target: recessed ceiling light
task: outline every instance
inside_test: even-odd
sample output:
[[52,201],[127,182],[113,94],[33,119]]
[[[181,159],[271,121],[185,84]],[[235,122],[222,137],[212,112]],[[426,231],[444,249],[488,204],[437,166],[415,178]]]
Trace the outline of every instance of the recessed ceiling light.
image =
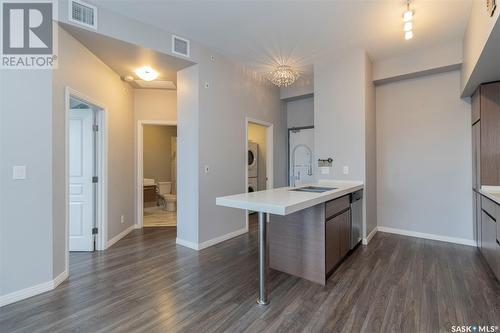
[[155,80],[158,76],[158,74],[154,69],[149,66],[145,66],[138,68],[135,72],[142,80],[149,81]]
[[409,31],[405,32],[405,39],[408,40],[412,39],[413,37],[413,33],[412,31]]
[[129,75],[125,76],[124,80],[127,82],[131,82],[134,81],[134,77],[132,75]]

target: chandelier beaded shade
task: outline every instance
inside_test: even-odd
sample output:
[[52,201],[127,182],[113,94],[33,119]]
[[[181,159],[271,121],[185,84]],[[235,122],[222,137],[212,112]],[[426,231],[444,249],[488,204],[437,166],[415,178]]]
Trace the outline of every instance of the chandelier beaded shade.
[[270,74],[269,80],[274,84],[279,87],[287,87],[291,85],[295,82],[299,75],[291,66],[287,65],[280,65],[273,70]]

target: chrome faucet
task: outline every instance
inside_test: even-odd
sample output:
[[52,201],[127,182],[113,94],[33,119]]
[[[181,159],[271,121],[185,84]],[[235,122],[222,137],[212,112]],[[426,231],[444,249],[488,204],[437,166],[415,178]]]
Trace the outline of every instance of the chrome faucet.
[[[313,158],[311,149],[306,145],[302,144],[297,144],[299,145],[295,146],[292,152],[292,173],[293,185],[291,186],[295,187],[296,185],[295,167],[295,156],[297,149],[301,147],[306,149],[308,151],[309,155],[309,162],[307,175],[310,176],[314,175],[313,174],[312,169],[312,163]],[[297,179],[300,179],[300,170],[299,173],[299,178]]]

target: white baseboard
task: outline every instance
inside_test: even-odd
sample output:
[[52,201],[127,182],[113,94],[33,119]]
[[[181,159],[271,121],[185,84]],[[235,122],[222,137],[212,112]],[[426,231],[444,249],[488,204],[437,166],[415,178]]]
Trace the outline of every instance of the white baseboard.
[[110,247],[123,238],[127,235],[133,230],[135,229],[135,225],[132,225],[117,235],[107,241],[106,249]]
[[363,245],[367,245],[377,232],[378,231],[378,227],[376,226],[370,233],[366,238],[363,238],[362,243]]
[[196,250],[201,250],[209,247],[232,238],[239,236],[248,232],[248,230],[246,227],[241,229],[209,240],[201,243],[197,243],[191,242],[178,238],[176,238],[176,244],[177,244]]
[[418,232],[412,231],[393,228],[388,227],[378,226],[378,231],[382,232],[402,235],[420,238],[433,240],[446,242],[464,245],[472,246],[476,246],[476,242],[473,240],[444,236],[432,234]]
[[55,279],[30,287],[1,296],[0,297],[0,307],[1,307],[35,296],[40,294],[54,289],[64,281],[68,276],[68,272],[64,271],[55,278]]
[[176,244],[186,247],[196,250],[198,250],[198,244],[196,243],[187,241],[177,237],[176,240]]
[[56,277],[53,281],[53,289],[54,289],[67,279],[69,275],[68,271],[64,271]]

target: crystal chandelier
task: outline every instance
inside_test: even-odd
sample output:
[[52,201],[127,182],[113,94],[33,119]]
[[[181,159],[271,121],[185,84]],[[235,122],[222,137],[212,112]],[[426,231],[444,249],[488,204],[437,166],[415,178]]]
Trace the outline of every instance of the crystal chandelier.
[[295,82],[299,75],[291,66],[287,65],[280,65],[274,69],[270,74],[269,80],[275,85],[279,87],[287,87],[291,85]]

